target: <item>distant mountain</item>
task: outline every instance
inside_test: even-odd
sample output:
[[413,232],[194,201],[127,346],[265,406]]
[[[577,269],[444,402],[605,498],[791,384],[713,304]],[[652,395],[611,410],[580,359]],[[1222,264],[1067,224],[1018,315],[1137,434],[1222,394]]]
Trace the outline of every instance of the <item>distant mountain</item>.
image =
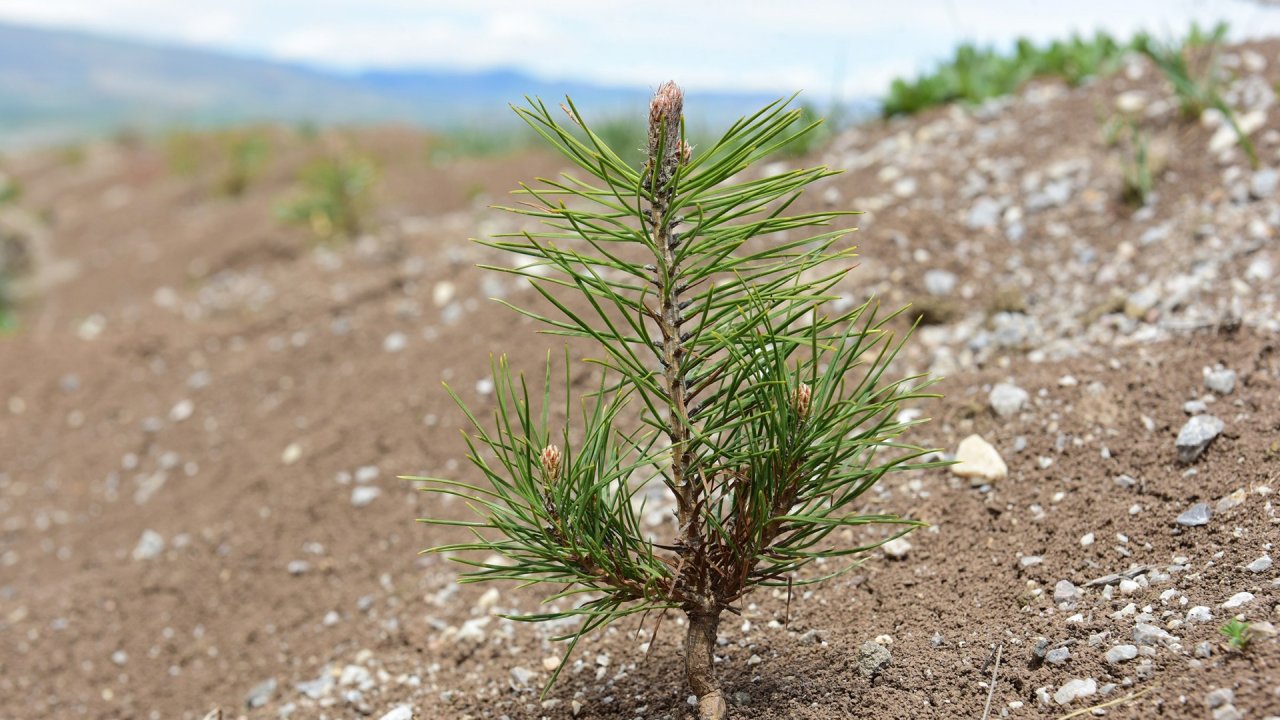
[[[307,120],[319,123],[405,122],[435,128],[482,123],[504,124],[512,121],[507,104],[522,102],[524,95],[540,96],[551,103],[569,93],[585,114],[642,113],[651,90],[541,80],[510,70],[469,73],[426,69],[409,69],[348,75],[295,65],[175,46],[163,46],[74,32],[43,29],[0,23],[0,145],[44,143],[129,128],[147,131],[180,125],[204,126],[264,120],[289,122]],[[704,121],[718,124],[754,110],[775,96],[755,93],[690,92],[688,107]]]

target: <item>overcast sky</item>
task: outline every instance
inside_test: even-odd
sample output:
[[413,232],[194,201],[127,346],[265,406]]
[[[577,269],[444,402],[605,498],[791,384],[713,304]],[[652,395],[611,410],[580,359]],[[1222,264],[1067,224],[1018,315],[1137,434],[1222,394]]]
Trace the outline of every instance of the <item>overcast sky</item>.
[[1191,21],[1229,20],[1237,37],[1280,34],[1280,11],[1242,0],[877,0],[703,1],[696,0],[505,2],[494,0],[222,0],[216,3],[178,0],[0,0],[0,19],[192,45],[345,70],[395,67],[518,68],[548,79],[566,78],[649,87],[671,77],[690,88],[744,89],[788,92],[801,87],[813,97],[837,92],[844,98],[881,94],[891,78],[924,69],[962,40],[1004,44],[1021,35],[1043,40],[1104,28],[1123,37],[1140,28],[1171,35],[1184,33]]

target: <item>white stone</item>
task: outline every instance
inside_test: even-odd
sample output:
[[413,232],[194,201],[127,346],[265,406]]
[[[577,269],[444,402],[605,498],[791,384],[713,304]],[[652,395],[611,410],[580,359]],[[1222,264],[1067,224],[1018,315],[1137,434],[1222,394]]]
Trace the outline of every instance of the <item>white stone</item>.
[[1114,646],[1106,652],[1105,657],[1108,663],[1116,664],[1137,658],[1138,650],[1135,645],[1127,644]]
[[1178,638],[1159,627],[1145,623],[1136,623],[1133,634],[1136,645],[1156,646],[1154,645],[1169,645],[1178,641]]
[[1027,391],[1011,383],[1001,383],[994,386],[989,395],[989,403],[998,416],[1006,418],[1017,414],[1025,405],[1030,397]]
[[975,434],[964,438],[958,446],[955,458],[958,462],[951,469],[956,476],[968,478],[977,483],[987,482],[1006,478],[1008,473],[1007,465],[995,448],[981,437]]
[[398,352],[404,349],[407,345],[407,337],[404,333],[396,331],[389,334],[384,338],[383,347],[384,351],[390,353]]
[[1057,704],[1065,706],[1077,699],[1091,696],[1097,693],[1096,679],[1091,678],[1085,679],[1073,679],[1062,686],[1052,697]]
[[147,528],[142,534],[132,553],[133,560],[150,560],[155,558],[162,554],[165,548],[165,540],[160,534]]
[[302,455],[302,447],[297,443],[290,443],[283,451],[281,457],[282,464],[290,465],[298,461]]
[[1210,608],[1203,606],[1195,606],[1188,610],[1186,617],[1188,622],[1200,622],[1204,623],[1211,622],[1213,618]]
[[412,706],[408,705],[399,705],[383,715],[379,720],[413,720],[414,714]]
[[194,410],[194,405],[192,401],[188,399],[182,399],[171,408],[169,415],[171,421],[176,423],[181,422],[191,417]]
[[899,560],[905,559],[913,546],[903,537],[899,537],[885,543],[882,548],[886,556]]
[[352,505],[356,507],[363,507],[368,505],[381,494],[381,490],[376,486],[360,485],[353,488],[351,498]]
[[438,307],[442,307],[448,304],[455,294],[455,286],[450,281],[443,281],[436,284],[433,290],[433,303]]
[[1238,608],[1253,601],[1255,596],[1249,592],[1238,592],[1222,604],[1223,609],[1233,609]]
[[1273,563],[1271,557],[1267,555],[1263,555],[1248,565],[1244,568],[1250,572],[1257,573],[1265,572],[1271,568]]

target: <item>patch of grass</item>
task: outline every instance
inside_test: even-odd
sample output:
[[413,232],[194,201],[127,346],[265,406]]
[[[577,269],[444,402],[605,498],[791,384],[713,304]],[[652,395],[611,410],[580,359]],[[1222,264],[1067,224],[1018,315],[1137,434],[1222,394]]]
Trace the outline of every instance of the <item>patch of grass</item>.
[[523,128],[493,128],[459,127],[428,138],[426,150],[428,161],[434,165],[444,165],[462,158],[483,157],[494,157],[507,155],[527,149],[534,145],[535,136]]
[[1237,134],[1238,143],[1247,155],[1252,166],[1256,169],[1259,163],[1256,151],[1250,139],[1240,126],[1233,110],[1222,96],[1225,78],[1219,63],[1220,48],[1227,31],[1226,23],[1220,23],[1207,33],[1194,23],[1188,37],[1181,43],[1160,41],[1142,33],[1134,39],[1134,49],[1146,56],[1159,68],[1174,89],[1183,115],[1188,119],[1197,119],[1209,108],[1217,109]]
[[303,170],[298,179],[299,188],[295,198],[280,205],[277,209],[277,216],[284,221],[307,226],[320,241],[329,241],[356,238],[362,231],[370,203],[370,191],[378,175],[372,160],[360,155],[348,153],[321,158],[312,162]]
[[235,134],[225,140],[226,165],[225,170],[219,182],[219,190],[224,194],[231,197],[240,197],[266,165],[270,155],[270,144],[266,136],[256,131]]
[[1152,192],[1154,180],[1150,148],[1148,137],[1137,122],[1129,118],[1114,118],[1107,126],[1104,132],[1108,146],[1125,148],[1122,160],[1123,190],[1122,195],[1124,202],[1140,207],[1146,205]]
[[1237,619],[1233,618],[1220,628],[1220,633],[1226,637],[1226,644],[1233,649],[1237,651],[1242,652],[1246,650],[1253,639],[1253,632],[1249,625]]
[[0,170],[0,205],[2,205],[13,202],[20,198],[22,194],[22,188],[21,184],[17,178]]
[[170,171],[176,175],[187,177],[196,174],[200,164],[200,144],[196,135],[190,131],[182,130],[176,130],[167,134],[164,139],[164,151]]
[[1218,108],[1234,124],[1234,118],[1221,97],[1221,78],[1216,57],[1226,32],[1226,24],[1220,24],[1208,32],[1194,24],[1182,41],[1158,41],[1143,32],[1125,43],[1101,31],[1091,38],[1074,36],[1067,40],[1038,45],[1026,39],[1019,39],[1010,53],[970,44],[959,45],[952,58],[939,64],[935,70],[912,79],[894,79],[881,109],[885,117],[916,113],[929,108],[952,102],[979,103],[1016,92],[1029,80],[1039,77],[1060,78],[1072,85],[1079,85],[1092,77],[1104,76],[1117,70],[1126,54],[1136,52],[1148,56],[1172,83],[1185,113],[1196,118],[1206,107]]
[[1102,32],[1089,39],[1078,36],[1041,46],[1021,38],[1011,53],[1001,53],[993,48],[964,44],[958,47],[953,58],[939,65],[936,70],[911,80],[898,79],[893,82],[881,112],[886,117],[903,114],[913,114],[935,106],[952,102],[978,103],[1014,92],[1034,77],[1059,77],[1076,86],[1087,79],[1114,71],[1131,47]]

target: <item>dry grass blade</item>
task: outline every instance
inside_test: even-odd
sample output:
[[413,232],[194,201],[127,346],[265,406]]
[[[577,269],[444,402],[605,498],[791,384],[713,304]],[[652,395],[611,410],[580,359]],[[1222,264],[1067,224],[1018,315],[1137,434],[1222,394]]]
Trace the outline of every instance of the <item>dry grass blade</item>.
[[982,720],[988,720],[989,716],[998,674],[999,667],[1003,646],[1001,645],[997,648],[990,686],[983,713]]

